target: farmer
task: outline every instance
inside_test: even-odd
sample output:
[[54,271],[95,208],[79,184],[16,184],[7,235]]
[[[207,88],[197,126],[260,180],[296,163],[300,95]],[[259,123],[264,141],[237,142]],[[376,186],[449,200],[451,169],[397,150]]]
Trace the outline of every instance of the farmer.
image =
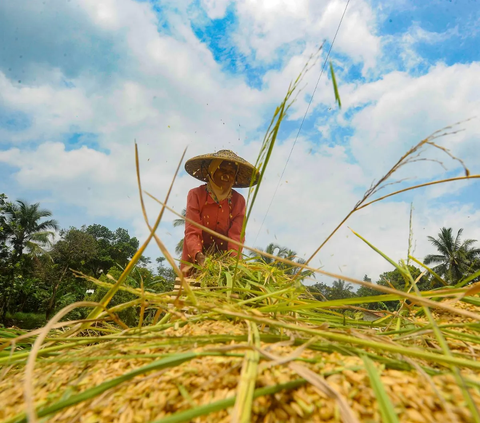
[[[185,165],[186,171],[194,177],[207,183],[189,191],[187,199],[186,217],[236,241],[243,242],[245,238],[241,238],[242,227],[245,214],[245,201],[244,197],[231,188],[249,188],[253,176],[253,184],[257,183],[258,173],[253,165],[229,150],[221,150],[215,153],[197,156],[187,161]],[[187,263],[195,263],[203,267],[206,254],[215,252],[230,251],[233,256],[241,252],[241,248],[230,242],[221,239],[208,233],[186,221],[181,267],[184,273],[188,274],[192,266]]]

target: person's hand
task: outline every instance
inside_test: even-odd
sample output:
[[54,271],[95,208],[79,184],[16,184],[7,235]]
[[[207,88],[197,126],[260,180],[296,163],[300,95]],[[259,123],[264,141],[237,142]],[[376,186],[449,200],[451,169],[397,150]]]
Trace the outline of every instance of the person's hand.
[[205,255],[201,252],[200,252],[196,254],[195,259],[197,263],[199,266],[203,266],[205,262]]

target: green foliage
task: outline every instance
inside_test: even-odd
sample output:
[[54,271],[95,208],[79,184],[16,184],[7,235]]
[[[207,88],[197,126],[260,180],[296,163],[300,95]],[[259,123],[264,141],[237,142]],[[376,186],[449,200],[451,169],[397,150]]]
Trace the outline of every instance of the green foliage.
[[[92,236],[95,240],[97,244],[97,253],[94,259],[89,262],[90,269],[95,277],[98,277],[101,273],[106,271],[116,264],[125,267],[138,249],[139,245],[138,239],[129,235],[127,229],[119,228],[115,231],[111,231],[104,226],[97,224],[86,227],[82,227],[82,231]],[[139,261],[144,264],[147,259],[143,258]]]
[[[175,248],[175,253],[179,256],[181,256],[183,251],[184,238],[180,239]],[[173,220],[173,226],[176,227],[184,226],[185,224],[185,220],[180,218]],[[182,217],[186,217],[186,209],[184,208],[181,213]]]
[[[303,280],[308,277],[314,277],[314,272],[307,270],[302,270],[302,268],[284,263],[261,254],[251,253],[250,255],[255,261],[264,263],[281,269],[288,275],[296,275],[299,273],[298,279]],[[306,261],[298,257],[296,252],[286,247],[282,247],[279,245],[271,242],[264,251],[269,254],[273,255],[296,262],[303,265]]]
[[[405,278],[404,274],[402,274],[398,268],[394,268],[394,270],[381,274],[377,283],[379,285],[385,286],[403,291],[407,291],[411,285]],[[393,311],[398,307],[399,301],[389,301],[384,303],[371,303],[365,304],[365,307],[371,309],[387,309]],[[382,294],[380,292],[368,287],[360,287],[357,292],[357,297],[368,297]],[[431,289],[431,281],[427,276],[423,276],[417,283],[418,290],[422,291]],[[412,276],[414,280],[417,280],[421,273],[419,269],[411,265],[407,265],[406,267]],[[364,281],[372,282],[365,274]]]
[[70,269],[84,272],[88,271],[88,264],[95,260],[98,256],[98,249],[97,242],[93,236],[83,231],[72,227],[68,230],[63,230],[60,232],[61,238],[53,247],[50,253],[53,263],[43,262],[44,280],[48,284],[50,295],[46,307],[46,317],[49,318],[54,311],[57,305],[57,297],[61,297],[60,304],[67,305],[72,302],[83,299],[84,290],[80,290],[74,284],[73,278]]
[[[122,321],[129,326],[132,327],[138,324],[139,313],[138,308],[131,307],[121,312],[120,311],[119,316]],[[112,299],[109,304],[110,307],[134,300],[138,297],[128,292],[119,290]],[[112,278],[116,280],[119,278],[123,270],[116,266],[110,268],[106,275],[101,275],[99,281],[112,283],[112,279],[107,276],[108,275]],[[101,300],[108,290],[105,288],[97,287],[92,284],[91,288],[94,288],[94,293],[90,295],[86,296],[85,300],[89,301],[100,302]],[[140,278],[137,272],[132,272],[134,277],[130,276],[127,279],[125,285],[136,288],[140,287]]]
[[[0,194],[0,265],[4,264],[6,259],[9,254],[9,250],[7,246],[7,242],[8,238],[6,224],[6,217],[4,212],[7,202],[7,198],[5,194]],[[0,266],[0,270],[4,268],[4,266]]]
[[308,286],[306,286],[307,290],[312,293],[315,298],[319,300],[325,299],[328,300],[329,298],[329,294],[330,288],[328,285],[321,282],[317,282],[316,284]]
[[[162,262],[166,259],[162,257],[156,260],[160,263],[159,268],[163,273],[163,275],[156,275],[150,270],[144,267],[136,267],[126,279],[125,285],[132,288],[140,289],[143,283],[143,289],[147,292],[153,292],[158,293],[173,290],[175,275],[172,269],[164,267]],[[119,312],[119,318],[128,326],[132,327],[138,325],[140,313],[140,307],[131,307],[127,309]],[[131,293],[123,290],[118,290],[108,305],[110,307],[134,300],[139,297]],[[99,287],[89,282],[89,288],[94,290],[93,294],[87,295],[84,299],[88,301],[100,302],[103,297],[107,292],[107,288]],[[106,275],[101,275],[99,279],[102,282],[106,282],[111,283],[117,280],[121,275],[123,270],[118,266],[111,267]],[[145,318],[154,317],[152,313]]]
[[57,264],[67,266],[79,270],[86,269],[86,265],[97,258],[99,251],[98,243],[94,237],[85,231],[72,227],[68,230],[62,230],[60,233],[61,239],[55,244],[50,252],[51,257]]
[[52,215],[51,211],[40,209],[40,203],[30,205],[26,202],[18,199],[15,203],[5,203],[2,210],[3,218],[2,226],[4,234],[13,248],[13,257],[14,261],[18,261],[26,250],[33,254],[37,254],[43,252],[43,248],[50,245],[50,240],[54,234],[53,230],[58,230],[58,225],[56,221],[52,219],[40,221]]
[[[25,277],[27,272],[31,267],[32,259],[46,253],[44,248],[50,245],[50,239],[54,236],[52,230],[58,230],[58,223],[52,219],[43,220],[51,215],[51,211],[40,209],[39,203],[31,205],[18,199],[15,203],[8,202],[3,194],[0,203],[0,215],[1,233],[0,238],[3,269],[0,273],[1,294],[0,303],[0,312],[1,318],[5,322],[7,313],[11,308],[12,299],[18,294],[17,281],[19,277]],[[26,252],[28,257],[24,258]]]
[[453,236],[452,229],[443,227],[440,231],[437,238],[429,236],[428,238],[432,245],[437,248],[438,254],[427,255],[424,260],[424,264],[436,264],[437,266],[433,268],[433,271],[440,275],[450,284],[454,285],[480,268],[480,248],[474,248],[473,244],[477,241],[472,239],[468,239],[462,242],[461,237],[464,229],[459,229],[456,236]]
[[342,280],[335,280],[332,285],[330,289],[330,300],[351,298],[355,296],[355,294],[353,291],[353,285]]
[[[364,286],[360,286],[356,293],[358,297],[367,297],[376,295],[380,295],[381,293],[373,288],[368,287]],[[373,284],[372,280],[366,275],[365,275],[363,279],[363,281],[368,282]]]
[[[125,266],[138,249],[139,243],[137,239],[129,235],[127,230],[120,228],[114,231],[97,224],[64,230],[60,230],[60,239],[51,246],[52,230],[58,230],[57,222],[51,218],[51,211],[41,209],[39,203],[31,205],[23,201],[9,202],[5,194],[0,194],[0,309],[4,322],[7,322],[6,313],[11,316],[16,312],[27,313],[43,313],[47,319],[58,310],[74,302],[85,300],[87,289],[93,287],[84,280],[73,275],[71,269],[96,277],[106,274],[109,270]],[[158,292],[171,289],[174,280],[171,269],[160,265],[158,269],[159,277],[154,276],[150,270],[142,267],[136,268],[136,282],[132,285],[140,287],[140,281],[143,277],[145,288]],[[85,318],[85,310],[79,309],[69,314],[68,319]],[[22,318],[9,321],[32,326],[29,322]],[[149,263],[149,258],[142,257],[140,262],[145,265]],[[137,318],[126,318],[131,322]]]
[[172,291],[174,287],[176,275],[175,271],[170,267],[165,267],[165,257],[160,257],[156,259],[158,264],[157,271],[157,277],[153,281],[151,287],[155,292],[165,292]]
[[16,312],[12,314],[7,312],[6,318],[10,325],[23,328],[24,329],[35,329],[43,327],[46,323],[46,319],[44,313],[30,313]]
[[[384,286],[389,286],[399,290],[404,291],[410,287],[410,283],[406,281],[404,275],[396,268],[392,271],[381,274],[377,283]],[[417,287],[422,290],[430,289],[430,283],[427,276],[423,276],[417,283]],[[411,265],[405,267],[407,267],[414,280],[416,280],[420,276],[421,272],[419,269]]]
[[335,280],[331,286],[320,282],[310,286],[305,287],[318,299],[333,300],[351,298],[355,296],[355,294],[353,291],[353,285],[342,280]]
[[[403,291],[408,290],[409,284],[405,282],[404,276],[396,267],[394,270],[381,274],[377,283],[372,283],[372,280],[365,274],[363,280],[372,284],[372,287],[361,286],[355,293],[353,290],[353,285],[341,280],[334,281],[331,286],[320,282],[306,288],[313,294],[316,299],[328,301],[346,299],[356,297],[361,298],[381,295],[382,293],[374,289],[375,284],[391,287]],[[394,310],[398,307],[399,301],[389,301],[387,302],[369,302],[362,305],[364,308],[381,310],[384,309]],[[419,290],[426,290],[431,289],[431,282],[427,276],[423,276],[417,283]],[[410,265],[407,267],[415,281],[421,273],[419,269]]]

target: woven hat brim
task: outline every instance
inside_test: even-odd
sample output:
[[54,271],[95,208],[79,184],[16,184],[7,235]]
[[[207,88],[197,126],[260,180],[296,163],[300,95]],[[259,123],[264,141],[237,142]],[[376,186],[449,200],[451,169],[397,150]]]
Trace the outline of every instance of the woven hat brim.
[[248,162],[234,153],[227,150],[222,150],[216,153],[202,155],[191,158],[185,164],[185,170],[192,176],[201,181],[207,182],[208,168],[211,161],[215,159],[220,159],[236,163],[239,169],[236,180],[233,186],[235,188],[250,188],[252,177],[254,178],[252,185],[254,185],[258,183],[259,174],[253,165]]

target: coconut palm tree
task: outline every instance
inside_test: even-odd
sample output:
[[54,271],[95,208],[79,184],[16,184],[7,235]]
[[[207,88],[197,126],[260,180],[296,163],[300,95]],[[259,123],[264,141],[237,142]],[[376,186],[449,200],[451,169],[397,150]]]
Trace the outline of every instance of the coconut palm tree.
[[353,285],[344,281],[339,279],[334,281],[331,288],[330,287],[329,292],[328,299],[330,300],[350,298],[355,295],[353,291]]
[[4,231],[9,243],[13,248],[13,263],[19,262],[25,251],[34,254],[45,252],[44,248],[51,245],[51,240],[54,235],[54,231],[59,229],[57,221],[53,219],[41,220],[50,216],[53,214],[48,210],[40,209],[40,203],[30,205],[26,202],[18,199],[15,203],[10,203],[4,208],[5,220],[5,224]]
[[464,229],[459,229],[455,238],[452,233],[452,228],[447,228],[443,227],[438,235],[438,238],[428,237],[429,241],[437,248],[439,254],[427,255],[424,260],[424,264],[436,264],[437,266],[433,268],[434,271],[445,278],[448,283],[453,284],[457,283],[463,278],[477,269],[480,265],[480,249],[472,247],[476,240],[468,239],[462,242],[461,237]]
[[[266,253],[280,257],[284,259],[287,253],[288,253],[288,249],[280,246],[274,243],[270,243],[265,250],[258,248],[257,249]],[[272,258],[254,252],[250,252],[250,257],[254,258],[256,262],[257,261],[262,261],[267,264],[279,266],[279,262]]]
[[[286,274],[290,275],[294,275],[301,272],[299,276],[301,280],[310,276],[314,273],[308,270],[302,271],[300,267],[287,264],[278,261],[272,258],[256,253],[252,252],[249,256],[255,259],[255,261],[261,261],[272,266],[280,268],[284,270]],[[260,251],[286,259],[293,261],[300,264],[304,264],[305,260],[297,257],[297,253],[293,250],[286,247],[282,247],[279,245],[274,243],[270,243],[265,250],[259,249]]]
[[[178,243],[175,248],[175,252],[178,256],[182,255],[183,250],[184,238],[182,238]],[[183,226],[185,225],[185,221],[184,219],[178,218],[173,221],[173,226],[176,227]],[[181,213],[183,217],[186,217],[186,209],[183,209]]]
[[10,260],[10,269],[3,290],[0,306],[0,313],[4,322],[8,308],[10,294],[14,283],[17,266],[26,252],[34,256],[46,252],[44,248],[51,245],[51,240],[54,235],[54,230],[58,230],[58,225],[55,219],[41,220],[52,216],[51,212],[40,208],[39,202],[31,205],[26,202],[18,199],[15,203],[6,203],[3,208],[3,213],[2,232],[8,244],[12,249]]

